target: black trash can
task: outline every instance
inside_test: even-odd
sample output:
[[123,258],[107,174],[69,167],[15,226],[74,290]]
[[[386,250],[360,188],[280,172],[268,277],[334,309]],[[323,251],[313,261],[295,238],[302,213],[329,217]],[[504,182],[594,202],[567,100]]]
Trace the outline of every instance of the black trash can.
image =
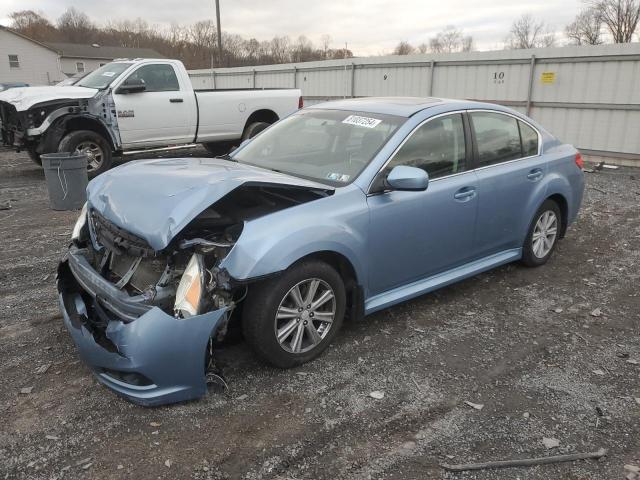
[[88,182],[87,167],[87,155],[82,153],[52,153],[41,155],[42,165],[44,169],[49,195],[50,207],[54,210],[74,210],[81,209],[86,201],[86,190]]

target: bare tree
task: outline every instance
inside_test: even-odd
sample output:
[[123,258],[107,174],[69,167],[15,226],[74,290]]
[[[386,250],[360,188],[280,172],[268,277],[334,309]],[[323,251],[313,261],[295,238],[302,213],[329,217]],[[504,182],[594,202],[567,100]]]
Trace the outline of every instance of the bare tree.
[[525,14],[513,22],[510,32],[505,42],[507,47],[513,49],[522,49],[548,47],[555,45],[555,36],[551,29],[542,21],[535,20],[530,14]]
[[393,53],[395,55],[408,55],[414,53],[415,49],[415,48],[406,41],[402,41],[398,43],[398,45],[394,48]]
[[428,45],[427,44],[423,42],[424,43],[419,44],[416,48],[418,52],[418,53],[423,54],[427,53],[429,49]]
[[58,29],[67,41],[77,43],[90,43],[92,39],[91,37],[95,27],[94,25],[86,14],[72,7],[70,7],[60,16],[57,22]]
[[602,34],[602,28],[603,24],[601,15],[598,11],[592,8],[587,8],[579,13],[573,22],[565,27],[565,34],[575,45],[598,45],[603,43]]
[[475,50],[475,48],[474,41],[472,36],[466,36],[462,38],[461,50],[464,52],[469,52]]
[[43,41],[47,40],[51,41],[55,39],[57,33],[54,26],[43,15],[32,10],[22,10],[9,14],[9,18],[11,21],[11,28],[27,36],[36,40]]
[[321,48],[323,55],[324,59],[328,58],[328,54],[332,40],[331,36],[327,34],[325,34],[321,36]]
[[626,43],[631,42],[638,25],[640,18],[640,0],[591,0],[587,3],[597,12],[613,38],[614,43]]
[[288,36],[283,36],[281,37],[274,37],[271,41],[271,49],[270,53],[272,56],[275,63],[285,63],[290,61],[290,40]]
[[448,53],[464,51],[470,51],[474,49],[474,45],[472,36],[464,36],[462,31],[451,25],[449,25],[442,31],[438,33],[435,37],[430,39],[429,44],[429,50],[434,53]]

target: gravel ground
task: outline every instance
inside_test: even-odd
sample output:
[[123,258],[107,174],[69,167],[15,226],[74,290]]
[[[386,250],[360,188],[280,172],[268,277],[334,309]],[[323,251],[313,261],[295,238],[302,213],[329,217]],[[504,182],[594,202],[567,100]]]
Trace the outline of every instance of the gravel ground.
[[[23,154],[0,151],[0,305],[0,478],[91,478],[300,479],[304,478],[479,479],[624,479],[624,464],[640,465],[640,171],[626,167],[587,175],[587,191],[580,216],[547,266],[530,270],[515,263],[346,325],[327,353],[308,365],[289,371],[274,370],[257,361],[243,342],[218,351],[231,389],[226,394],[214,388],[199,401],[148,410],[128,403],[100,386],[80,360],[58,314],[54,277],[57,261],[66,247],[77,212],[49,211],[43,173]],[[605,459],[533,467],[448,474],[440,465],[594,451],[601,447],[609,450]],[[560,446],[547,450],[543,438],[557,439]],[[385,392],[380,400],[368,395],[373,391]],[[484,405],[479,410],[465,401]]]

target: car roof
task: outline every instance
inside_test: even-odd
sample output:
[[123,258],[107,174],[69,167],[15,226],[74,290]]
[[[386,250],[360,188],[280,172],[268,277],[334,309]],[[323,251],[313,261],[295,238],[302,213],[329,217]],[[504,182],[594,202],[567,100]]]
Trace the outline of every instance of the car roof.
[[425,109],[437,106],[445,107],[450,105],[453,109],[482,108],[488,108],[498,110],[506,110],[498,105],[466,100],[448,99],[429,97],[362,97],[324,102],[307,107],[310,108],[355,111],[369,113],[394,115],[404,117],[409,117]]

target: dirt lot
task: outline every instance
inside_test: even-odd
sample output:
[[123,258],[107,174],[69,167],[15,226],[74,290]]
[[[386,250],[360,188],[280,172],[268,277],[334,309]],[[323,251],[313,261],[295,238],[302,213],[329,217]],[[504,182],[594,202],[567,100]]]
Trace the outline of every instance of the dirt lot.
[[[25,155],[2,151],[0,155],[0,209],[0,250],[0,478],[95,478],[298,479],[302,478],[483,479],[625,479],[624,464],[640,464],[640,171],[627,168],[587,175],[588,186],[581,215],[547,266],[534,270],[512,264],[348,325],[326,354],[314,362],[292,371],[279,371],[260,364],[243,343],[227,347],[219,353],[231,388],[227,395],[214,389],[202,400],[153,410],[134,406],[101,387],[79,359],[57,311],[54,276],[57,261],[65,249],[77,212],[49,211],[43,174]],[[604,460],[464,473],[447,473],[438,465],[591,451],[604,447],[610,451]],[[545,437],[559,440],[559,447],[548,449],[542,444]],[[368,395],[375,390],[385,392],[381,400]],[[465,401],[485,405],[481,410],[470,407]]]

